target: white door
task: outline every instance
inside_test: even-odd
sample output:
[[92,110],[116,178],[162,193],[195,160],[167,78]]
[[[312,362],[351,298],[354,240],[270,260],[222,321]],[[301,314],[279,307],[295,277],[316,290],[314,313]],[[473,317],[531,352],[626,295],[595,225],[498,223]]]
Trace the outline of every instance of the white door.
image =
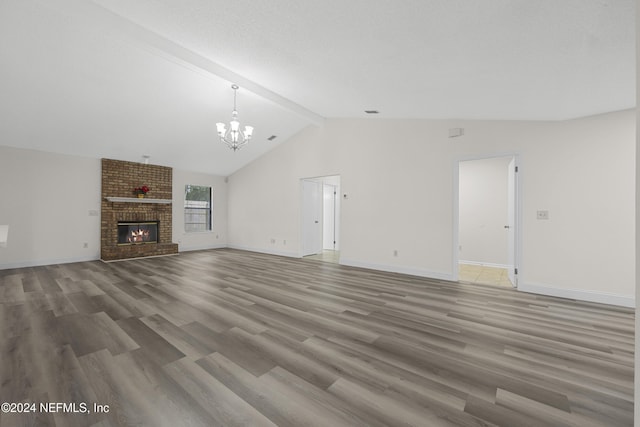
[[321,222],[323,213],[322,210],[322,183],[311,180],[302,180],[303,197],[302,216],[303,237],[302,242],[302,256],[318,254],[322,251],[322,224]]
[[328,184],[323,184],[323,222],[322,226],[323,230],[323,249],[328,250],[336,250],[336,187]]
[[517,287],[517,277],[515,273],[516,267],[516,246],[515,242],[516,238],[516,190],[517,186],[516,182],[517,178],[515,159],[513,157],[508,166],[508,181],[507,186],[508,190],[507,201],[507,218],[508,224],[506,225],[508,234],[507,238],[508,256],[508,277],[514,287]]

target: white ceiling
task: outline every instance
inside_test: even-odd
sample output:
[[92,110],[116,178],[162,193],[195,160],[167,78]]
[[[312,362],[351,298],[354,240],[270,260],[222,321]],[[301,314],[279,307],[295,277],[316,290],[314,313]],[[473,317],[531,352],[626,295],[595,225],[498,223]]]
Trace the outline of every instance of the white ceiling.
[[[560,120],[635,107],[635,4],[634,0],[274,0],[268,2],[244,0],[0,0],[0,144],[94,157],[141,161],[143,155],[150,155],[152,163],[227,176],[309,125],[321,125],[323,118],[365,117],[364,109],[380,110],[379,118],[418,118]],[[240,122],[255,126],[254,141],[234,154],[216,139],[215,122],[229,120],[233,102],[231,83],[239,83],[238,106]]]

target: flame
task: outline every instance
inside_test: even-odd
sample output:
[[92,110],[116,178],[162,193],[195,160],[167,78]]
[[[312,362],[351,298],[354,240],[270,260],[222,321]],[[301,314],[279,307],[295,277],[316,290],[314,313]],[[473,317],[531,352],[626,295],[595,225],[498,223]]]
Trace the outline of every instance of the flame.
[[149,240],[150,231],[147,229],[140,229],[136,230],[132,230],[130,236],[128,236],[127,241],[129,243],[133,243],[144,242]]

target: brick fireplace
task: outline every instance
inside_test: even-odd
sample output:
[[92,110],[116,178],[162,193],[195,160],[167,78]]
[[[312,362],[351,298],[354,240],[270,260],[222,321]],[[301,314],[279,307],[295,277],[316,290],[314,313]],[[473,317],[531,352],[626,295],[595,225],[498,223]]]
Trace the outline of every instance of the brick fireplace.
[[[150,256],[173,254],[178,253],[178,245],[172,242],[172,168],[161,166],[107,159],[102,159],[101,246],[101,257],[104,261]],[[118,233],[118,223],[157,223],[157,242],[140,244],[134,240],[132,244],[119,244]],[[133,193],[133,189],[145,185],[151,188],[144,199],[138,199]]]

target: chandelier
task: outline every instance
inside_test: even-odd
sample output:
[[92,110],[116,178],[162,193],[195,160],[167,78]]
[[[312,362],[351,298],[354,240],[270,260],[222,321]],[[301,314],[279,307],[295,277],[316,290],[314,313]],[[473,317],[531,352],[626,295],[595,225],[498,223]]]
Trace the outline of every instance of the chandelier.
[[227,129],[225,124],[220,122],[216,123],[217,131],[221,141],[234,151],[236,151],[249,142],[252,136],[253,130],[253,126],[245,126],[244,131],[243,132],[239,130],[240,126],[238,119],[238,114],[236,106],[236,97],[239,87],[234,83],[231,87],[234,91],[234,108],[232,112],[232,118],[229,125],[229,129]]

